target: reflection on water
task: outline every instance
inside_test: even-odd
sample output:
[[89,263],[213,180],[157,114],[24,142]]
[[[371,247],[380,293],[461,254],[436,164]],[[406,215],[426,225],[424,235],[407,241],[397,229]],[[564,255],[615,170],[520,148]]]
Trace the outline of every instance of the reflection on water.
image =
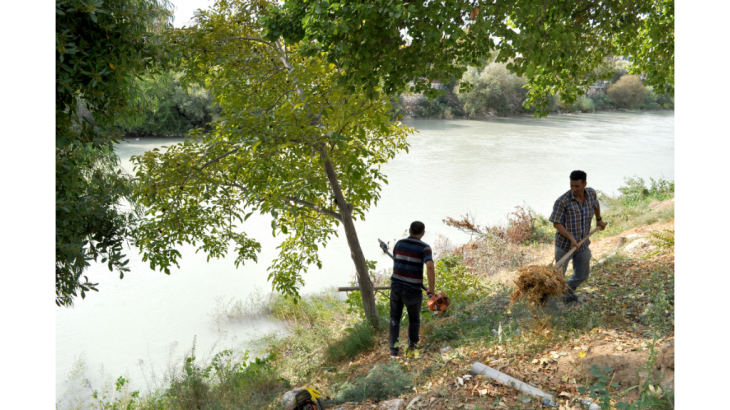
[[[441,219],[473,212],[480,224],[499,224],[515,206],[526,204],[542,214],[549,214],[555,199],[569,189],[568,174],[579,168],[588,173],[588,186],[613,194],[627,176],[674,179],[674,112],[642,112],[563,115],[540,119],[521,117],[479,121],[459,120],[409,120],[405,122],[421,131],[410,137],[410,152],[400,154],[383,168],[390,184],[383,187],[381,200],[356,227],[366,258],[378,261],[378,268],[389,268],[389,258],[379,250],[377,238],[388,240],[399,239],[412,220],[422,220],[426,226],[425,242],[432,242],[441,233],[457,243],[468,241],[468,236],[444,225]],[[122,280],[101,265],[91,266],[88,278],[99,283],[100,292],[90,294],[72,309],[58,309],[56,315],[57,397],[61,398],[67,386],[64,379],[73,366],[74,357],[84,353],[89,379],[97,385],[102,382],[97,370],[103,362],[106,375],[114,378],[127,373],[134,388],[145,388],[145,374],[138,365],[139,361],[161,374],[170,360],[170,346],[177,343],[176,358],[189,349],[195,336],[199,352],[225,348],[242,349],[249,346],[249,340],[274,331],[283,331],[283,326],[262,320],[213,326],[218,300],[242,299],[269,291],[266,268],[275,255],[280,239],[272,237],[268,218],[253,216],[243,225],[248,233],[262,243],[259,264],[249,263],[235,270],[233,258],[207,261],[190,246],[182,247],[181,268],[170,275],[151,271],[133,249],[129,251],[131,272]],[[340,233],[321,253],[323,268],[309,270],[304,293],[345,285],[353,278],[354,270],[344,235]],[[139,139],[120,144],[117,150],[124,168],[132,172],[129,158],[156,147],[177,143],[181,139]]]

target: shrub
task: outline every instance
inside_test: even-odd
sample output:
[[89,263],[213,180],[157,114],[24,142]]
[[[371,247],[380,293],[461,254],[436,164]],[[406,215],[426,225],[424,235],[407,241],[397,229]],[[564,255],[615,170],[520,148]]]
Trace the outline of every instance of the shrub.
[[674,182],[662,179],[656,180],[650,178],[651,183],[650,187],[646,187],[645,182],[642,178],[636,177],[626,177],[624,186],[618,189],[621,194],[618,199],[623,205],[632,206],[642,202],[647,203],[653,199],[658,201],[662,201],[674,197]]
[[197,84],[185,88],[180,82],[180,73],[167,72],[161,74],[144,76],[135,80],[135,86],[140,92],[140,97],[136,102],[138,115],[132,124],[122,125],[122,129],[125,134],[130,136],[139,135],[184,135],[191,129],[198,127],[207,130],[211,129],[207,124],[220,114],[221,108],[215,104],[212,94]]
[[656,103],[662,107],[664,109],[673,109],[674,107],[674,97],[673,93],[667,93],[663,94],[657,94],[656,99]]
[[439,119],[442,118],[444,111],[446,107],[445,104],[441,104],[437,99],[429,99],[424,97],[418,100],[417,101],[414,108],[414,116],[422,118],[435,118]]
[[534,242],[541,243],[553,243],[556,231],[553,225],[546,216],[538,214],[533,210],[529,209],[530,212],[533,217],[533,223],[531,231],[527,238],[526,242],[530,243]]
[[463,80],[471,83],[473,88],[469,93],[458,93],[458,98],[462,102],[464,113],[471,117],[485,115],[493,110],[500,115],[513,114],[527,111],[522,105],[528,91],[523,87],[526,83],[524,79],[509,72],[504,63],[490,63],[480,69],[471,66],[464,75]]
[[591,99],[586,97],[580,97],[574,104],[580,112],[591,112],[595,111],[595,105]]
[[592,101],[596,110],[602,110],[606,109],[611,108],[612,104],[610,97],[606,94],[600,93],[595,93],[590,98]]
[[453,300],[465,303],[478,300],[485,294],[488,289],[488,285],[477,276],[470,273],[466,267],[462,264],[463,258],[459,255],[448,255],[439,259],[435,264],[436,276],[436,288],[438,292],[444,292]]
[[654,245],[661,249],[674,250],[674,230],[665,229],[661,231],[652,231],[649,238],[653,245]]
[[621,108],[635,108],[641,105],[644,101],[648,92],[646,88],[644,87],[640,78],[635,75],[625,75],[617,82],[608,88],[608,93],[612,102]]

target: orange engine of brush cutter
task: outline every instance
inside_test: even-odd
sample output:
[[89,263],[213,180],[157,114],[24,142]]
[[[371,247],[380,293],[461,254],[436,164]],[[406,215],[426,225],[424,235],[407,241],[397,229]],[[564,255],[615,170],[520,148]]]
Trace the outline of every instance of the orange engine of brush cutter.
[[434,295],[428,300],[427,305],[430,310],[434,313],[437,314],[446,310],[450,306],[451,302],[449,298],[445,293],[441,292]]

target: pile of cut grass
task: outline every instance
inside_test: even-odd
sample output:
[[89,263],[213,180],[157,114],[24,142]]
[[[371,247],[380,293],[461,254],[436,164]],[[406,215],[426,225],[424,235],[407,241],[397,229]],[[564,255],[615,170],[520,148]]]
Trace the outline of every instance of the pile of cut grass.
[[511,305],[521,299],[525,300],[530,304],[534,306],[542,306],[548,301],[549,297],[564,294],[567,288],[567,283],[563,274],[552,265],[532,265],[518,268],[519,275],[515,282],[515,288],[510,297]]

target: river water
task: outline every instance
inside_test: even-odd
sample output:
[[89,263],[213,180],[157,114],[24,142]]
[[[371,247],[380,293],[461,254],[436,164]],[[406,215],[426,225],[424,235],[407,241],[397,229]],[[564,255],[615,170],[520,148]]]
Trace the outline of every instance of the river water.
[[[472,213],[480,225],[506,223],[506,215],[518,205],[527,205],[548,216],[557,197],[569,189],[569,173],[577,168],[588,172],[588,186],[614,194],[628,176],[674,179],[674,112],[616,112],[555,116],[539,119],[524,117],[483,120],[406,120],[419,131],[410,137],[410,153],[403,152],[383,169],[390,183],[383,187],[381,202],[367,214],[366,221],[355,222],[366,259],[378,260],[378,268],[388,268],[390,259],[378,249],[377,237],[392,242],[400,238],[413,220],[422,220],[427,227],[423,240],[431,243],[441,234],[457,244],[467,242],[468,236],[442,224],[442,219]],[[105,379],[126,375],[135,390],[156,386],[171,362],[177,362],[196,340],[199,359],[224,348],[239,350],[250,347],[250,341],[283,329],[282,325],[263,320],[219,326],[214,319],[221,302],[241,299],[270,292],[266,268],[277,253],[275,249],[281,239],[272,238],[269,219],[254,215],[244,225],[247,232],[263,244],[258,264],[250,262],[236,270],[232,258],[209,261],[190,247],[183,247],[181,269],[173,269],[170,276],[150,270],[133,248],[129,252],[131,272],[122,280],[103,265],[93,265],[88,272],[89,279],[99,284],[100,293],[92,292],[72,308],[56,309],[56,395],[64,404],[75,394],[74,368],[85,362],[84,374],[94,388],[100,388]],[[304,294],[348,284],[355,273],[343,231],[321,253],[323,269],[313,268],[305,277]],[[116,148],[124,168],[131,172],[130,157],[159,146],[174,144],[181,139],[131,139]]]

